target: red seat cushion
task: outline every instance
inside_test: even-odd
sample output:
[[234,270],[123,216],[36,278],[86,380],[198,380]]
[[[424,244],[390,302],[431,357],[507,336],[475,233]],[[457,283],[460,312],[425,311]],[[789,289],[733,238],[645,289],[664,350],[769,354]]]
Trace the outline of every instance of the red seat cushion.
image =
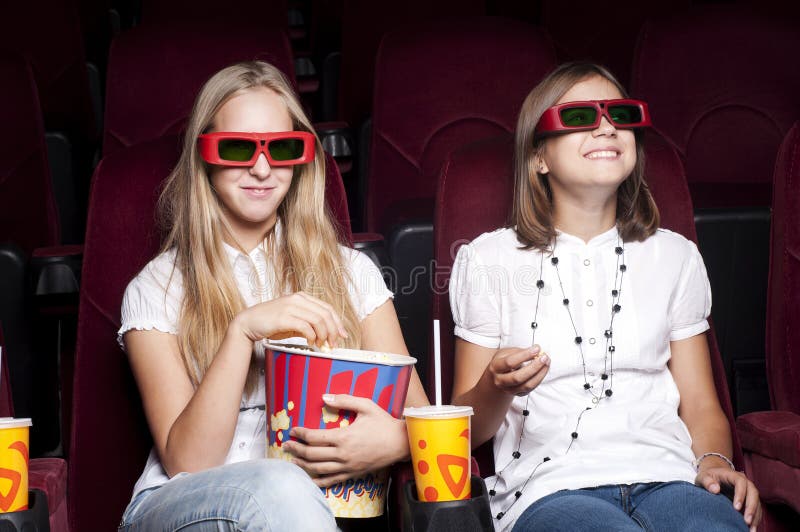
[[[775,459],[752,453],[745,453],[745,469],[749,479],[754,482],[758,490],[762,503],[766,503],[770,513],[775,509],[775,505],[786,505],[796,512],[800,512],[800,492],[797,488],[800,484],[800,469],[793,467]],[[779,517],[775,516],[782,525],[776,529],[766,526],[761,530],[797,530],[797,515],[793,516]]]
[[800,468],[800,415],[785,411],[753,412],[740,416],[737,421],[737,428],[743,449],[760,455],[778,460],[788,465]]

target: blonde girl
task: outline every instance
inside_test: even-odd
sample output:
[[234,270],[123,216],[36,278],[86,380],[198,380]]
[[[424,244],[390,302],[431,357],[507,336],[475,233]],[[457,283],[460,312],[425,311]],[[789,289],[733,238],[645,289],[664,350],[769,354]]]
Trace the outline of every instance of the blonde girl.
[[[295,456],[295,463],[265,459],[264,338],[407,353],[389,294],[376,267],[363,255],[341,245],[335,224],[326,209],[324,151],[285,76],[266,62],[246,62],[228,67],[215,74],[201,89],[188,122],[180,160],[166,181],[158,206],[166,237],[161,251],[129,284],[123,301],[120,337],[139,387],[154,446],[122,521],[121,530],[334,530],[336,525],[319,488],[391,463],[408,456],[405,426],[370,401],[343,395],[328,397],[328,404],[358,412],[358,419],[348,427],[329,431],[301,430],[293,434],[305,441],[284,444]],[[413,375],[408,404],[427,403],[417,375]]]

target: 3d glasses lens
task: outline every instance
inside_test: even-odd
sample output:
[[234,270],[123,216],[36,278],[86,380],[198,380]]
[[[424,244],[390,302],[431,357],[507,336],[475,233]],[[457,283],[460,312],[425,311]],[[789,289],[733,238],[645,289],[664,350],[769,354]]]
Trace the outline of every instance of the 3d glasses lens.
[[218,143],[218,154],[220,159],[228,161],[235,161],[239,162],[248,161],[253,157],[256,149],[256,145],[255,141],[242,139],[221,139]]
[[612,120],[615,124],[624,125],[634,124],[642,122],[642,111],[638,106],[628,105],[614,105],[608,107],[608,113]]
[[597,118],[598,110],[592,107],[574,107],[561,110],[560,117],[563,125],[570,127],[580,127],[594,124]]
[[304,141],[301,139],[280,139],[269,142],[268,149],[271,158],[277,161],[284,161],[298,159],[304,154]]

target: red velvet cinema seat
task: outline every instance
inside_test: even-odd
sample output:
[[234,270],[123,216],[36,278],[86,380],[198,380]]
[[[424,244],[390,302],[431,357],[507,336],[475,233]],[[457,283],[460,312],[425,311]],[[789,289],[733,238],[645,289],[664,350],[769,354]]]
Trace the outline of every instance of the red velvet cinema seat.
[[77,244],[82,243],[92,158],[99,138],[100,91],[98,74],[86,63],[77,3],[60,0],[43,0],[36,2],[5,2],[0,20],[0,48],[8,48],[24,55],[31,67],[38,90],[38,95],[47,135],[48,155],[51,165],[52,178],[56,184],[55,195],[61,218],[60,230],[64,243]]
[[60,241],[59,219],[48,166],[44,126],[39,104],[37,85],[34,80],[32,69],[21,54],[5,51],[0,56],[0,77],[3,81],[3,97],[6,103],[0,109],[0,121],[3,125],[0,146],[0,242],[12,241],[29,255],[38,247],[57,245]]
[[366,200],[366,230],[386,234],[395,224],[418,218],[431,219],[438,171],[448,152],[464,143],[490,137],[513,130],[519,109],[529,90],[555,66],[552,44],[543,32],[525,23],[494,17],[474,17],[440,23],[433,21],[404,27],[385,36],[378,51],[375,76],[373,118]]
[[85,141],[96,139],[96,133],[86,64],[77,7],[77,3],[54,0],[45,0],[37,2],[14,2],[5,4],[0,22],[0,45],[23,53],[32,65],[45,122],[48,129],[65,131],[80,137]]
[[[461,244],[468,242],[485,232],[504,226],[510,213],[513,187],[512,166],[513,142],[511,135],[467,145],[451,153],[440,174],[436,200],[435,237],[435,257],[437,272],[433,302],[433,318],[441,320],[442,333],[441,352],[444,397],[451,397],[454,348],[453,322],[448,295],[449,276],[456,253]],[[677,232],[694,241],[696,237],[692,214],[693,210],[680,159],[674,149],[655,133],[649,132],[645,136],[646,160],[646,178],[660,210],[662,226]],[[723,409],[731,424],[735,463],[742,465],[742,456],[734,425],[733,413],[724,370],[713,332],[709,332],[708,338],[717,393]],[[493,474],[490,445],[485,444],[476,452],[484,477]],[[428,384],[432,389],[435,383],[430,378]]]
[[[581,16],[574,16],[577,4],[558,0],[542,0],[541,5],[541,23],[554,40],[559,62],[573,60],[588,60],[606,66],[624,86],[628,86],[635,45],[641,26],[648,18],[658,14],[673,13],[687,8],[692,4],[691,0],[653,0],[646,2],[635,0],[619,0],[614,3],[614,10],[610,14],[607,3],[584,2],[580,6]],[[613,31],[609,31],[609,26],[605,24],[598,24],[596,20],[607,17],[609,21],[613,20]]]
[[[555,55],[549,39],[541,30],[526,23],[497,17],[472,17],[443,21],[429,21],[403,27],[384,36],[377,56],[369,165],[366,181],[366,230],[388,235],[388,252],[395,276],[395,303],[409,350],[415,357],[427,351],[430,307],[429,271],[432,254],[432,218],[437,174],[448,152],[464,143],[495,136],[514,129],[519,108],[530,89],[555,66]],[[422,377],[426,373],[426,366],[417,364]]]
[[234,63],[247,60],[264,60],[276,66],[294,83],[295,75],[288,38],[283,30],[266,27],[260,21],[249,24],[244,22],[232,27],[206,22],[195,21],[190,23],[178,23],[143,25],[120,34],[114,41],[110,51],[107,81],[105,129],[103,136],[103,153],[110,154],[120,148],[181,131],[190,112],[195,96],[204,82],[219,70]]
[[[739,417],[737,422],[740,438],[744,449],[746,470],[757,486],[765,502],[788,506],[793,512],[794,525],[800,525],[800,432],[800,316],[797,309],[800,298],[800,121],[789,132],[781,147],[775,169],[773,185],[773,221],[771,231],[771,246],[766,345],[767,372],[772,411],[750,413]],[[782,510],[769,506],[770,510],[778,512]]]
[[255,3],[238,0],[225,3],[224,8],[217,0],[141,0],[141,25],[160,24],[178,20],[193,20],[236,21],[258,19],[260,24],[275,28],[288,29],[288,9],[286,0],[263,0]]
[[[142,410],[140,398],[125,355],[117,345],[116,332],[120,324],[120,309],[125,286],[156,253],[160,237],[154,223],[154,207],[162,181],[176,164],[180,149],[180,138],[175,134],[120,150],[104,158],[95,171],[86,242],[79,316],[72,409],[71,445],[69,451],[70,484],[69,489],[69,509],[72,529],[81,531],[112,530],[116,527],[130,498],[133,486],[143,468],[152,443]],[[328,157],[327,200],[347,242],[351,238],[343,185],[335,164]]]
[[768,408],[766,379],[756,379],[763,369],[769,238],[771,186],[774,161],[782,138],[800,114],[800,69],[792,67],[800,50],[800,33],[795,22],[755,13],[752,9],[729,5],[703,6],[672,16],[649,20],[641,30],[632,79],[632,94],[649,102],[655,129],[673,142],[683,159],[694,205],[699,246],[707,265],[715,299],[713,314],[718,338],[733,395],[735,410],[739,413]]
[[422,22],[427,20],[444,27],[455,12],[462,16],[484,15],[486,11],[485,1],[477,0],[439,0],[432,2],[425,0],[386,1],[362,0],[340,0],[341,32],[341,53],[338,80],[338,84],[334,87],[330,98],[336,100],[336,110],[330,110],[331,116],[347,122],[356,129],[370,116],[373,99],[373,81],[375,74],[375,56],[382,38],[386,33],[395,30],[404,25]]
[[696,207],[769,206],[773,164],[781,141],[793,122],[800,117],[800,69],[793,67],[800,52],[800,32],[795,21],[772,18],[749,9],[726,6],[703,6],[672,16],[651,19],[642,27],[635,56],[631,86],[631,93],[648,101],[657,130],[673,142],[684,160],[690,191]]
[[0,77],[3,81],[3,96],[6,102],[0,109],[0,123],[4,124],[0,138],[0,320],[6,325],[6,340],[14,356],[9,362],[15,385],[15,401],[18,411],[26,417],[33,416],[38,422],[33,429],[33,455],[58,448],[59,439],[57,362],[53,348],[59,344],[57,326],[41,317],[42,302],[37,296],[49,297],[55,291],[62,292],[59,297],[71,292],[77,302],[77,280],[74,275],[78,269],[80,246],[61,246],[60,221],[48,159],[44,128],[38,93],[31,66],[21,55],[6,50],[0,56]]

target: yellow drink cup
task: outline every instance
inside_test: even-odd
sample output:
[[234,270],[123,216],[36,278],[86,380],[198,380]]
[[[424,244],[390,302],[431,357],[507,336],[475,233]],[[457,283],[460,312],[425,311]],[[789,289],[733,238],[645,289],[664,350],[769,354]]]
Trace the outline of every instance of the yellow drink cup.
[[28,510],[28,472],[29,450],[29,428],[32,424],[30,418],[0,418],[0,513]]
[[409,408],[404,409],[417,493],[420,501],[431,502],[449,501],[467,499],[471,497],[471,467],[470,422],[473,411],[472,407],[466,406],[443,405],[439,406],[432,405],[427,407]]

